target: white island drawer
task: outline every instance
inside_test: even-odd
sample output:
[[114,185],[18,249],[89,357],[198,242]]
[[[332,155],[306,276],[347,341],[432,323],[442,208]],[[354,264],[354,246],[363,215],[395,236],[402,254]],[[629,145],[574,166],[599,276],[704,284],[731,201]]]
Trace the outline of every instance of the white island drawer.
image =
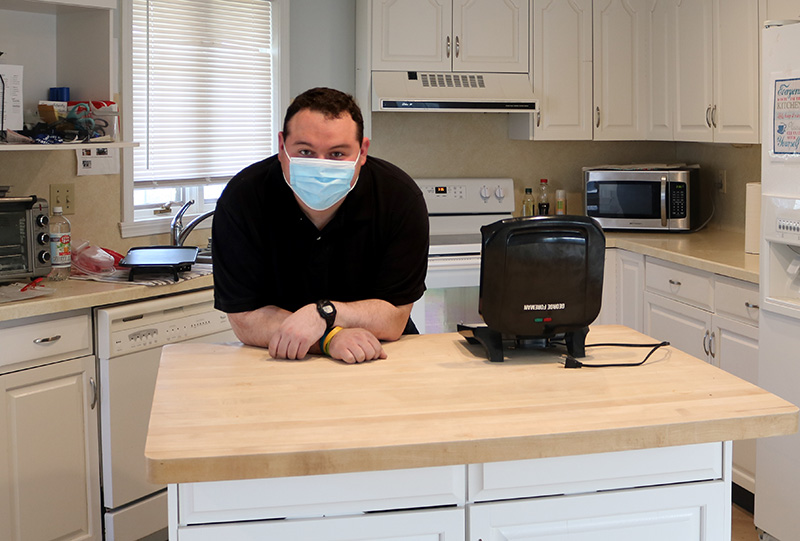
[[381,471],[229,481],[188,483],[179,485],[179,521],[182,525],[281,518],[298,518],[356,514],[374,511],[454,505],[464,506],[466,491],[466,465],[449,466]]
[[63,313],[58,315],[39,316],[0,323],[0,342],[2,349],[0,356],[0,371],[6,371],[25,368],[42,363],[69,359],[92,353],[91,317],[88,310]]
[[714,303],[714,289],[713,274],[660,260],[647,257],[645,263],[645,286],[647,290],[658,293],[672,299],[709,311],[713,311]]
[[468,502],[479,502],[614,490],[632,487],[653,486],[721,479],[723,474],[723,443],[711,443],[572,456],[554,457],[538,459],[468,465]]

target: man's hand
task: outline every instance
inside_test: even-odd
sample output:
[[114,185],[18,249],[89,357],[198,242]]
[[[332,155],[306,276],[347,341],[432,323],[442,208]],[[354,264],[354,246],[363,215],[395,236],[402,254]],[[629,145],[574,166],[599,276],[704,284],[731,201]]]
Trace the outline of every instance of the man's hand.
[[348,364],[359,363],[370,360],[387,358],[387,356],[379,340],[370,332],[361,328],[350,328],[341,330],[332,338],[328,347],[328,352],[332,358],[341,360]]
[[268,345],[270,354],[273,358],[300,359],[304,358],[311,347],[315,345],[325,331],[326,323],[319,315],[314,304],[304,306],[285,318],[271,338]]

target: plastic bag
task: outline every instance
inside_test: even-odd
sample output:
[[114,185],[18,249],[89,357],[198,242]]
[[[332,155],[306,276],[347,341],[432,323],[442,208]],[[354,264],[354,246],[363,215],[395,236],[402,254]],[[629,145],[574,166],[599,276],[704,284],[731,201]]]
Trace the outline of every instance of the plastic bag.
[[115,257],[110,254],[102,248],[90,245],[89,242],[81,239],[74,239],[72,247],[72,265],[74,270],[84,274],[98,276],[106,276],[112,274],[115,270]]

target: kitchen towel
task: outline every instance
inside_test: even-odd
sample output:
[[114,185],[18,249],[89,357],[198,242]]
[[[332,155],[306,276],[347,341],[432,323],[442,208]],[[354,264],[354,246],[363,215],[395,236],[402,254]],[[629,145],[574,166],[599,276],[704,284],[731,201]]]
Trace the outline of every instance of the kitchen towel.
[[761,183],[746,183],[746,190],[745,213],[745,252],[751,254],[759,254],[760,236],[761,195]]

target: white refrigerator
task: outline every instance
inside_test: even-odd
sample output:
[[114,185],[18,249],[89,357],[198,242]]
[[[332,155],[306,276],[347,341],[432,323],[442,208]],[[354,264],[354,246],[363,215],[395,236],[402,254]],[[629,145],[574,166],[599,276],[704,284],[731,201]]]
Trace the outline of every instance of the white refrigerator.
[[[762,38],[762,197],[760,259],[760,300],[758,385],[796,404],[800,404],[800,23],[785,22],[781,25],[764,27]],[[800,540],[800,514],[796,510],[800,492],[800,434],[759,439],[757,445],[755,525],[767,534],[762,538],[783,541]]]

